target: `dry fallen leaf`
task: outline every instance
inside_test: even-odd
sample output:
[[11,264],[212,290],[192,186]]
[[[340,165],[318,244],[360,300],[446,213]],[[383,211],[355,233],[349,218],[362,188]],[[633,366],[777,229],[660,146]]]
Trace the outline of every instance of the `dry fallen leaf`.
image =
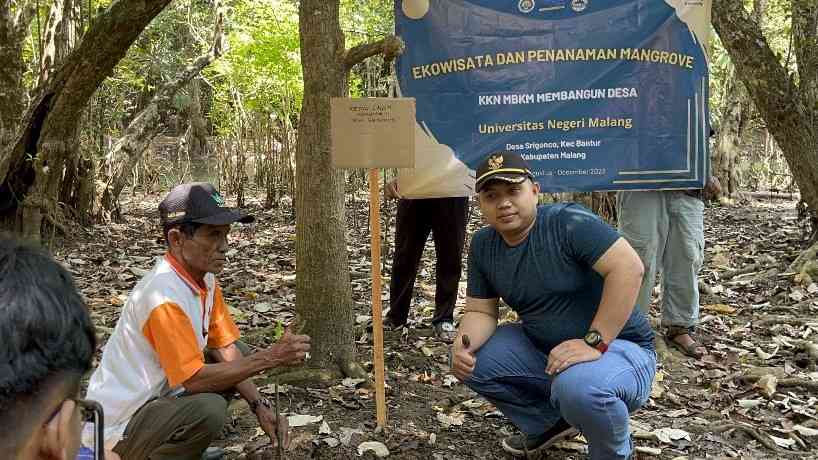
[[764,403],[765,402],[759,399],[750,400],[744,399],[739,399],[737,402],[740,407],[745,409],[749,409],[755,407],[756,407]]
[[702,310],[709,311],[717,313],[732,315],[736,313],[737,309],[728,305],[724,304],[710,304],[702,306]]
[[793,425],[793,430],[798,432],[800,435],[808,437],[813,437],[818,436],[818,429],[816,429],[805,427],[801,425],[795,425],[794,427]]
[[442,413],[437,413],[437,419],[445,428],[449,428],[451,426],[460,426],[463,424],[465,417],[465,413],[456,412],[450,415]]
[[762,394],[769,399],[775,394],[777,387],[778,380],[773,374],[768,374],[763,376],[756,382],[755,387],[759,389]]
[[804,299],[804,292],[799,289],[795,289],[789,294],[789,298],[797,302],[799,302]]
[[777,445],[780,447],[786,448],[790,448],[796,444],[796,441],[792,439],[786,439],[775,437],[777,436],[768,435],[775,443]]
[[675,441],[683,439],[691,441],[690,433],[680,429],[671,428],[667,427],[668,428],[663,428],[657,429],[652,432],[657,438],[661,442],[667,444],[673,444]]
[[363,435],[363,431],[359,429],[352,428],[346,427],[341,427],[340,430],[341,434],[339,437],[340,442],[345,446],[348,446],[350,442],[352,437],[354,434]]
[[368,441],[361,443],[358,447],[358,454],[361,455],[368,451],[373,451],[377,457],[382,458],[389,456],[390,453],[388,449],[383,443],[376,441]]
[[755,350],[756,354],[763,360],[766,361],[773,357],[775,353],[768,353],[763,350],[759,347],[756,347]]
[[320,416],[302,415],[297,414],[288,416],[288,422],[290,427],[295,427],[306,426],[306,425],[319,422],[323,420],[323,416],[319,415]]

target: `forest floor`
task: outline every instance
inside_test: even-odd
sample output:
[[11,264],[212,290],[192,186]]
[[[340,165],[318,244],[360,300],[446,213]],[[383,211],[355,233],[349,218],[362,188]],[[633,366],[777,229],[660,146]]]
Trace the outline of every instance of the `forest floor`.
[[[699,361],[669,350],[658,335],[659,369],[650,401],[632,416],[631,430],[640,459],[713,458],[772,459],[818,458],[818,350],[815,345],[818,328],[818,284],[798,279],[786,269],[801,248],[804,233],[797,220],[793,201],[762,201],[727,207],[716,206],[706,209],[706,260],[700,277],[703,287],[700,335],[710,353]],[[434,306],[434,249],[429,243],[419,273],[408,333],[387,333],[385,344],[388,416],[387,429],[376,433],[374,393],[361,382],[345,381],[329,388],[279,387],[281,412],[293,416],[293,442],[283,458],[357,459],[363,442],[374,441],[385,445],[394,459],[507,459],[498,442],[516,429],[490,405],[450,376],[446,362],[447,346],[433,338],[428,322]],[[111,334],[130,289],[164,252],[155,212],[160,196],[138,196],[125,204],[124,222],[81,229],[51,249],[71,271],[88,302],[103,342]],[[261,199],[250,198],[248,205],[258,219],[252,227],[237,228],[231,236],[230,262],[219,278],[232,312],[247,342],[264,346],[277,319],[286,323],[293,317],[295,297],[295,226],[288,211],[260,209]],[[360,362],[371,371],[371,326],[367,202],[360,198],[348,205],[350,267],[356,306],[356,333]],[[275,455],[243,400],[230,404],[231,418],[216,445],[226,448],[228,458],[273,459]],[[547,459],[583,459],[588,448],[580,437],[549,450]],[[387,251],[385,275],[389,279],[393,242],[394,202],[383,211]],[[470,222],[469,235],[482,225],[476,208]],[[465,291],[465,269],[456,314],[462,311]],[[658,323],[658,306],[653,304],[652,322]],[[385,279],[384,305],[388,305],[388,283]],[[360,458],[377,458],[371,450]],[[272,396],[271,384],[261,389]]]

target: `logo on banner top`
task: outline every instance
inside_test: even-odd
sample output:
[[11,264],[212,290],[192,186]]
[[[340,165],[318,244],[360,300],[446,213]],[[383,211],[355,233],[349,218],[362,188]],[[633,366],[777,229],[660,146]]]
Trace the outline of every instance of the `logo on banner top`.
[[589,2],[589,0],[571,0],[571,8],[576,12],[581,12],[585,10],[588,6]]
[[499,155],[494,155],[493,157],[489,158],[488,163],[489,169],[492,170],[500,169],[502,167],[504,159],[503,156],[498,154]]
[[535,6],[535,4],[534,0],[519,0],[518,4],[518,8],[520,12],[525,13],[529,13],[534,10]]
[[403,13],[409,18],[415,20],[421,19],[429,12],[430,6],[429,0],[403,0],[401,5]]

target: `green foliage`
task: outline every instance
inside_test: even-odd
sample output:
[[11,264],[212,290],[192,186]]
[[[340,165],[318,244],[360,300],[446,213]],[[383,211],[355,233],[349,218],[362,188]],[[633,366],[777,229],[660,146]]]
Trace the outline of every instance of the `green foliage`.
[[283,323],[281,320],[277,320],[276,325],[273,331],[273,335],[272,340],[274,343],[279,341],[283,335],[285,330]]
[[[796,67],[791,48],[792,27],[791,14],[791,0],[768,0],[763,19],[763,31],[767,41],[782,63],[787,65],[793,73]],[[710,60],[711,94],[710,100],[711,110],[711,116],[716,124],[720,121],[721,109],[726,105],[735,102],[726,100],[724,92],[726,80],[733,78],[733,64],[714,29],[711,33],[713,37]],[[745,6],[750,15],[753,10],[753,0],[744,0]]]
[[230,26],[229,38],[230,52],[206,70],[205,74],[214,83],[214,103],[211,116],[217,130],[223,134],[234,129],[240,112],[281,115],[297,111],[301,103],[303,92],[299,46],[297,6],[290,1],[280,0],[238,0],[232,4],[229,14]]
[[[346,44],[348,48],[364,43],[378,40],[394,33],[394,0],[341,0],[341,25],[346,37]],[[372,85],[373,73],[381,73],[382,59],[374,56],[371,63],[365,63],[357,65],[350,74],[349,82],[350,94],[354,97],[364,96],[368,93],[367,88]]]

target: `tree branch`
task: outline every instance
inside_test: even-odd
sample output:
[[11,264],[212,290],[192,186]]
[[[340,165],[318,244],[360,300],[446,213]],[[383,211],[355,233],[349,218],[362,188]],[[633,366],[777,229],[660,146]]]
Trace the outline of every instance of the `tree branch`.
[[818,48],[818,0],[792,2],[792,12],[793,42],[799,74],[799,89],[807,101],[807,106],[815,123],[818,123],[818,53],[815,52]]
[[[171,0],[116,0],[97,18],[80,43],[48,81],[44,83],[38,95],[22,118],[21,131],[13,145],[0,159],[0,185],[10,179],[8,173],[23,162],[26,153],[38,154],[40,143],[47,139],[72,139],[76,132],[81,115],[90,98],[102,82],[125,55],[130,46],[153,18],[169,4]],[[18,182],[14,188],[22,195],[26,195],[29,185]]]
[[355,65],[362,62],[366,59],[381,53],[386,61],[390,61],[402,54],[405,48],[403,40],[395,36],[390,36],[377,41],[356,46],[348,50],[344,54],[343,61],[347,71]]
[[15,24],[14,37],[17,42],[22,42],[28,32],[28,29],[34,17],[36,10],[33,4],[28,3],[23,7],[21,8],[17,14],[14,22]]
[[102,207],[99,212],[111,212],[118,215],[118,198],[131,172],[155,137],[159,134],[161,127],[158,119],[160,107],[168,105],[177,92],[197,76],[201,71],[225,52],[227,44],[223,31],[224,13],[217,7],[213,45],[208,52],[198,57],[172,79],[159,88],[147,106],[137,114],[129,124],[121,137],[106,156],[106,165],[109,171],[108,178],[102,193]]

